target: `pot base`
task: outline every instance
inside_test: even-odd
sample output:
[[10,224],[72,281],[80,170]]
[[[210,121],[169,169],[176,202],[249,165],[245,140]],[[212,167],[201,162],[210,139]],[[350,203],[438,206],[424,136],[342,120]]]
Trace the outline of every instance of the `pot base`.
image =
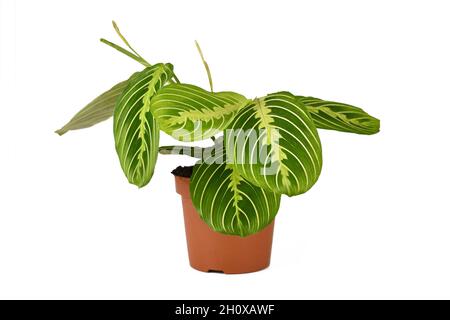
[[200,271],[230,274],[237,274],[255,272],[267,268],[270,264],[271,249],[273,236],[274,222],[258,233],[245,237],[221,234],[214,231],[202,220],[192,204],[189,189],[189,178],[185,177],[175,176],[176,190],[182,197],[186,234],[190,264],[192,268]]

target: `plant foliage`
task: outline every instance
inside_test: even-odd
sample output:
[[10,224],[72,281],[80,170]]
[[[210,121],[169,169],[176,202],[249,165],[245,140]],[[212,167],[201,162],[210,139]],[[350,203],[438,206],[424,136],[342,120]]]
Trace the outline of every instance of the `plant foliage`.
[[[69,122],[56,132],[60,135],[72,130],[90,127],[113,116],[113,128],[116,151],[123,171],[129,182],[139,187],[145,186],[152,178],[158,154],[176,154],[188,150],[187,154],[200,159],[194,166],[190,184],[191,198],[201,218],[215,231],[231,235],[248,236],[261,230],[273,221],[279,209],[281,195],[293,196],[306,192],[317,182],[322,168],[322,148],[317,129],[325,129],[367,135],[379,132],[380,121],[360,108],[342,103],[295,95],[286,91],[273,93],[250,100],[238,93],[227,91],[214,93],[210,69],[197,41],[196,45],[207,72],[210,92],[191,84],[181,83],[175,75],[171,64],[160,63],[152,65],[133,48],[113,21],[114,28],[127,49],[105,39],[101,41],[143,65],[145,69],[134,74],[129,79],[119,83],[96,98],[74,116]],[[213,146],[205,148],[197,147],[159,146],[160,130],[180,141],[196,141],[210,138],[216,141]],[[223,132],[223,137],[214,138]]]

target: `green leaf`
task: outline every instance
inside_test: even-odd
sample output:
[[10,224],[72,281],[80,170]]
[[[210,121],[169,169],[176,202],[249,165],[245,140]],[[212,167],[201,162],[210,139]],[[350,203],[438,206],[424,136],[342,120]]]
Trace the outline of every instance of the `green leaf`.
[[346,132],[371,135],[379,132],[380,122],[377,118],[373,117],[366,113],[363,109],[342,103],[322,100],[317,98],[298,96],[298,97],[306,106],[317,128],[341,131]]
[[157,64],[153,66],[145,69],[130,81],[127,87],[117,102],[114,114],[114,133],[116,149],[123,170],[130,183],[143,187],[149,182],[153,174],[158,154],[159,138],[159,128],[150,111],[150,106],[151,100],[154,95],[173,75],[173,66],[170,64]]
[[176,139],[182,141],[193,141],[207,139],[223,130],[229,125],[240,108],[241,108],[247,103],[247,99],[238,93],[228,92],[211,93],[203,89],[193,85],[185,84],[170,84],[161,89],[151,102],[151,110],[158,122],[162,130]]
[[193,173],[190,183],[190,192],[193,203],[203,220],[215,231],[226,234],[233,235],[246,236],[256,233],[264,228],[273,221],[278,211],[280,203],[280,195],[270,191],[265,190],[250,183],[246,180],[234,169],[232,165],[224,163],[216,163],[222,156],[221,152],[218,155],[207,158],[204,162],[200,161],[194,166]]
[[76,130],[90,127],[109,118],[113,115],[115,105],[118,98],[127,86],[129,80],[126,80],[117,84],[96,98],[81,110],[65,125],[60,129],[55,132],[61,136],[70,130]]
[[282,193],[290,196],[304,193],[312,187],[320,175],[322,164],[322,152],[320,140],[316,129],[304,105],[294,96],[288,92],[278,92],[257,99],[240,110],[225,137],[228,156],[232,159],[237,170],[243,177],[254,184],[277,193]]

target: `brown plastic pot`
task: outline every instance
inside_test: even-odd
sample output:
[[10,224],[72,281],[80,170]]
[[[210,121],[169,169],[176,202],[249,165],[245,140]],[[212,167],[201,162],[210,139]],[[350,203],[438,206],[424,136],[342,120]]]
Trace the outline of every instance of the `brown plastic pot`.
[[218,272],[228,274],[236,274],[253,272],[268,268],[270,261],[274,226],[274,222],[258,233],[245,237],[226,235],[214,231],[202,220],[194,207],[190,196],[189,185],[190,179],[185,177],[175,176],[176,190],[182,197],[186,235],[190,264],[194,269],[205,272]]

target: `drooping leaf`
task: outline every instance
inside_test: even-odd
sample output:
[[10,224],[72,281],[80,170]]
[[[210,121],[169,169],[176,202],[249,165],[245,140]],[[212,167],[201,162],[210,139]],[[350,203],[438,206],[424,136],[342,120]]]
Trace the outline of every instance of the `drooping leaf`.
[[161,89],[151,102],[151,110],[163,131],[180,141],[193,141],[207,139],[226,128],[231,122],[239,109],[245,105],[247,99],[239,94],[231,92],[225,92],[211,93],[203,89],[193,85],[185,84],[170,84]]
[[257,99],[240,110],[230,127],[231,131],[227,130],[225,137],[228,157],[232,159],[238,172],[249,181],[265,189],[291,196],[303,193],[310,189],[318,179],[322,165],[322,152],[320,140],[315,126],[304,105],[294,96],[288,92],[278,92]]
[[[119,97],[127,86],[129,80],[125,80],[117,84],[96,98],[81,110],[65,125],[60,129],[54,132],[62,135],[71,130],[81,129],[90,127],[109,118],[113,115],[116,102]],[[136,75],[135,73],[132,77]]]
[[222,158],[222,154],[220,153],[202,161],[198,161],[194,168],[190,183],[190,192],[193,203],[203,220],[214,230],[221,233],[232,235],[246,236],[257,232],[261,230],[273,221],[278,211],[280,203],[280,195],[256,186],[246,180],[234,169],[233,165],[216,160]]
[[145,186],[150,180],[153,174],[155,164],[157,159],[159,142],[159,128],[150,111],[150,106],[151,100],[155,93],[172,77],[173,71],[172,65],[168,64],[157,64],[153,66],[145,69],[132,79],[117,102],[114,114],[114,133],[116,149],[123,170],[130,183],[134,184],[140,187]]
[[306,106],[317,128],[324,129],[334,130],[353,133],[370,135],[379,132],[380,122],[377,118],[373,117],[366,113],[363,109],[342,103],[322,100],[317,98],[298,96],[298,97]]

